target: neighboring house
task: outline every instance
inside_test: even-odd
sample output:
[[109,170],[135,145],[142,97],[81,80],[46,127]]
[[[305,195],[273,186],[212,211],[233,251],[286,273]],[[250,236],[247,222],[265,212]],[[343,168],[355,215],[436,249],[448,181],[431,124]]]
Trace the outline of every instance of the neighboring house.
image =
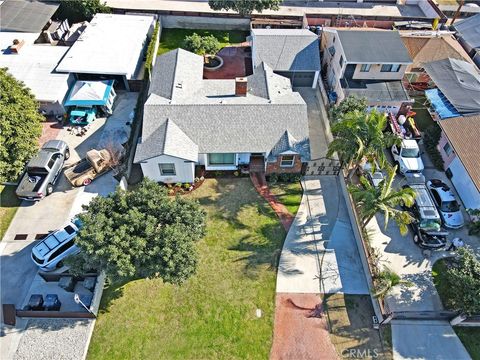
[[402,79],[408,66],[413,63],[397,31],[369,30],[345,30],[325,29],[323,33],[323,65],[329,90],[336,93],[338,103],[349,95],[355,95],[359,97],[366,97],[370,106],[396,114],[402,106],[412,103],[403,86]]
[[320,72],[320,50],[318,36],[314,33],[306,29],[251,29],[251,40],[253,67],[259,66],[262,62],[269,66],[275,73],[290,78],[293,87],[309,87],[316,88]]
[[158,57],[152,72],[152,80],[149,91],[149,96],[144,106],[144,114],[141,138],[137,146],[134,162],[140,163],[144,176],[163,183],[194,182],[195,168],[199,164],[209,171],[222,170],[235,170],[243,166],[247,167],[251,164],[254,170],[269,173],[301,171],[302,163],[310,159],[307,106],[300,94],[293,91],[289,79],[274,73],[268,65],[262,63],[255,68],[252,76],[230,80],[203,80],[203,57],[181,49],[176,49]]
[[453,26],[457,32],[456,35],[460,43],[468,54],[470,55],[476,64],[476,65],[480,67],[480,14],[475,15],[459,21],[454,24]]
[[431,105],[431,111],[432,117],[436,120],[455,117],[472,115],[480,113],[480,74],[478,69],[471,63],[460,60],[448,58],[424,64],[424,68],[435,88],[426,90],[425,94]]
[[438,147],[444,161],[444,166],[447,175],[451,180],[464,204],[466,208],[480,208],[480,154],[479,150],[480,128],[480,114],[473,116],[469,116],[445,119],[438,122],[442,130],[442,135]]
[[47,24],[60,5],[60,1],[48,1],[26,0],[7,0],[3,1],[0,1],[0,32],[7,32],[40,33]]
[[[55,71],[55,68],[68,51],[70,47],[64,46],[54,46],[38,44],[33,43],[38,37],[39,33],[22,33],[0,32],[0,63],[0,67],[7,67],[9,73],[22,82],[30,89],[37,100],[40,104],[40,110],[47,115],[59,115],[64,114],[65,110],[63,106],[63,102],[70,87],[74,82],[74,76],[67,73],[59,73]],[[15,52],[12,48],[15,39],[20,41],[21,46],[17,46]]]
[[129,90],[131,82],[142,79],[142,64],[148,40],[154,29],[154,17],[145,15],[129,15],[103,14],[99,13],[95,16],[72,46],[67,54],[56,68],[57,72],[66,72],[74,74],[78,80],[102,80],[111,79],[116,80],[116,85]]
[[413,61],[413,63],[407,67],[405,77],[411,82],[429,83],[430,79],[424,70],[424,64],[430,62],[450,58],[473,63],[469,56],[456,39],[450,34],[441,34],[423,35],[425,32],[418,32],[407,31],[400,32],[401,38],[409,54]]

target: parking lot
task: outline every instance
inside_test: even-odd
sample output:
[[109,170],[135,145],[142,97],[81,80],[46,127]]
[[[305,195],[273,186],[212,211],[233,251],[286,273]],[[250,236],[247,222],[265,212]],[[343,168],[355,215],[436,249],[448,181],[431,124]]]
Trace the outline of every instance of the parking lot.
[[[73,216],[82,210],[82,204],[87,204],[91,199],[99,194],[104,195],[114,190],[118,183],[110,172],[87,187],[73,188],[67,181],[64,176],[60,176],[52,194],[39,202],[31,202],[23,201],[9,227],[0,245],[0,272],[1,298],[2,304],[14,304],[17,308],[21,306],[27,294],[38,271],[30,257],[31,249],[37,241],[50,231],[57,229],[63,225]],[[105,136],[105,129],[112,129],[117,131],[128,122],[136,103],[138,93],[124,93],[119,95],[114,113],[109,119],[99,118],[94,121],[85,135],[81,137],[71,133],[66,126],[58,132],[57,139],[64,140],[69,145],[71,154],[66,166],[83,158],[88,150],[98,147],[101,141]],[[0,346],[3,354],[14,355],[28,321],[20,319],[16,328],[2,327],[2,336],[0,340]],[[14,356],[5,356],[9,358]]]

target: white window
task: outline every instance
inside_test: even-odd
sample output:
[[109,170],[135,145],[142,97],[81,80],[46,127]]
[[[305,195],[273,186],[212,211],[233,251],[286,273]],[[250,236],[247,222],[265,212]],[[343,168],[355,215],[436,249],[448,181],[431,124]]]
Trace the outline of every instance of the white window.
[[208,161],[209,165],[235,165],[235,154],[233,153],[211,153],[213,154],[208,154]]
[[281,158],[280,166],[283,167],[293,167],[294,165],[294,155],[283,155]]
[[167,163],[163,164],[159,164],[160,172],[161,175],[164,176],[172,176],[176,175],[175,166],[175,164],[171,163]]
[[443,147],[443,149],[446,155],[449,156],[452,154],[453,150],[450,144],[447,142]]
[[360,72],[369,72],[371,67],[371,64],[362,64],[361,67]]
[[398,72],[399,70],[401,65],[399,64],[383,64],[381,67],[381,72]]

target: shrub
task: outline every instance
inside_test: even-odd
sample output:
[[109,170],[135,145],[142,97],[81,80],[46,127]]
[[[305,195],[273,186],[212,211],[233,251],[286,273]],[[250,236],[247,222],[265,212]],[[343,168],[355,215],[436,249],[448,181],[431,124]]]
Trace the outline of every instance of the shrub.
[[145,66],[145,70],[146,70],[148,74],[150,74],[152,69],[154,56],[156,56],[155,49],[157,38],[159,34],[159,23],[157,20],[147,51]]
[[292,183],[300,181],[301,177],[301,175],[300,174],[292,173],[271,173],[269,177],[269,181],[273,184],[277,182],[288,183]]
[[194,34],[187,36],[184,40],[183,45],[185,49],[199,55],[216,54],[219,50],[221,46],[220,43],[216,37],[212,35],[205,36],[201,36],[196,33],[192,33]]
[[190,183],[186,183],[184,185],[183,183],[183,187],[186,189],[189,189],[191,185]]
[[178,182],[175,184],[175,187],[182,187],[182,183]]
[[278,174],[274,173],[273,173],[269,175],[269,182],[273,184],[275,184],[278,180]]
[[424,140],[425,148],[430,157],[433,164],[438,170],[443,171],[444,169],[443,167],[444,163],[441,154],[437,148],[441,135],[441,129],[437,124],[433,124],[427,128],[424,134]]

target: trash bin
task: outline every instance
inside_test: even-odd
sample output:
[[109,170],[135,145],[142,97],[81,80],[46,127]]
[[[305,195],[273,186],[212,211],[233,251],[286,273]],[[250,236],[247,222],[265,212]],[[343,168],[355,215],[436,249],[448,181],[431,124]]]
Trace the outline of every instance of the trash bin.
[[61,303],[59,299],[57,294],[47,294],[44,302],[45,310],[50,311],[59,311],[61,306]]
[[64,276],[62,277],[61,277],[58,283],[58,286],[62,288],[66,291],[71,292],[74,290],[75,284],[74,280],[72,276]]
[[44,309],[44,305],[43,307],[44,302],[43,297],[41,294],[32,294],[29,300],[27,306],[31,309],[29,310],[39,311],[43,311]]
[[83,286],[88,290],[93,291],[95,287],[96,281],[96,277],[87,277],[84,279]]

